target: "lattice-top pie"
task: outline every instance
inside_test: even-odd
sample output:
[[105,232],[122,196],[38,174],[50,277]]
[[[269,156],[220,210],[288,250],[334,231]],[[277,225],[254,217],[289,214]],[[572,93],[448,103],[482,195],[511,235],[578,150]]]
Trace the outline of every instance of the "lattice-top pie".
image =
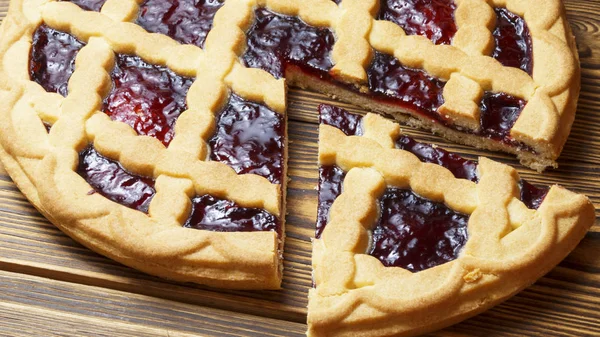
[[513,168],[481,157],[477,163],[432,145],[421,143],[401,134],[399,126],[377,115],[358,116],[332,106],[322,105],[320,111],[319,160],[320,164],[319,207],[316,237],[313,244],[313,276],[316,287],[309,292],[308,336],[413,336],[444,327],[479,313],[507,298],[532,283],[552,268],[574,248],[594,222],[594,208],[588,199],[558,186],[540,188],[522,180]]
[[0,158],[13,179],[37,208],[61,229],[90,248],[137,269],[170,278],[232,288],[278,288],[281,280],[281,252],[284,235],[286,166],[286,83],[307,86],[439,132],[452,139],[473,145],[516,153],[523,163],[540,170],[555,163],[572,125],[578,88],[578,63],[561,3],[557,0],[434,0],[301,0],[70,0],[13,0],[0,32],[0,146]]

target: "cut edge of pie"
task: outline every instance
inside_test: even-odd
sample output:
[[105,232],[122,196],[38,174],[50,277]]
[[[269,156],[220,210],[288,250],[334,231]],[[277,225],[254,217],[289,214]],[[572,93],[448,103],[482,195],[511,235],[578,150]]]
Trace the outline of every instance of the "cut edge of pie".
[[[479,182],[456,178],[450,170],[437,164],[423,162],[411,152],[395,148],[394,142],[401,132],[399,126],[377,115],[367,114],[362,121],[362,136],[347,135],[335,126],[320,125],[319,161],[321,165],[336,165],[346,172],[341,193],[332,204],[326,226],[321,236],[313,240],[313,276],[315,288],[309,290],[308,321],[308,336],[413,336],[437,330],[473,316],[505,300],[531,284],[550,270],[571,252],[594,223],[595,209],[587,197],[569,191],[557,185],[552,186],[537,210],[528,208],[519,198],[519,174],[511,167],[480,156],[478,167]],[[369,254],[374,227],[382,211],[377,201],[388,187],[408,189],[420,196],[444,204],[451,209],[470,216],[468,224],[468,240],[456,259],[414,273],[399,267],[385,267],[380,260]]]

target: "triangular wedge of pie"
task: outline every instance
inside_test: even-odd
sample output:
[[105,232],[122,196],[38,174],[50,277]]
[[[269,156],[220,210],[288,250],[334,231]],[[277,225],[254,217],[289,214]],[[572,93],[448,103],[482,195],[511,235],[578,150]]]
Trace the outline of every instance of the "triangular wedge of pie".
[[549,188],[538,188],[520,179],[515,169],[481,156],[477,163],[428,144],[419,143],[402,134],[398,125],[377,115],[356,116],[336,107],[322,105],[320,109],[319,162],[321,166],[319,186],[319,214],[316,238],[313,243],[313,274],[315,287],[309,291],[308,336],[414,336],[447,326],[479,313],[506,299],[534,282],[557,264],[578,244],[594,221],[594,208],[588,199],[556,185]]

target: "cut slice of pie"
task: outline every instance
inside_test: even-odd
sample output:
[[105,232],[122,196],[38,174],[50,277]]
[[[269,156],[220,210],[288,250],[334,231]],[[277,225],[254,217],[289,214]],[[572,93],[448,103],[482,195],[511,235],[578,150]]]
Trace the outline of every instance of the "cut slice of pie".
[[402,134],[398,125],[377,115],[356,116],[336,107],[321,105],[320,111],[319,159],[320,167],[318,216],[316,238],[313,243],[313,274],[315,287],[309,291],[308,336],[413,336],[441,328],[475,315],[506,299],[534,282],[557,264],[578,244],[594,221],[594,208],[588,199],[556,185],[548,188],[538,188],[521,179],[513,168],[482,157],[476,163],[429,144],[420,143]]

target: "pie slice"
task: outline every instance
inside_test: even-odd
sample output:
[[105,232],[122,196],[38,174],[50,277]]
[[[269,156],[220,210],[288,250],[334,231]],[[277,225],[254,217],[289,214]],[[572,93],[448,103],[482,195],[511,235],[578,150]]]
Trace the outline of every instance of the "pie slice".
[[[260,70],[246,68],[239,62],[239,42],[248,23],[233,0],[229,6],[217,1],[199,2],[195,10],[202,14],[192,18],[183,34],[193,35],[195,40],[182,44],[165,35],[150,33],[131,21],[135,19],[159,30],[171,30],[168,19],[149,22],[169,5],[163,1],[99,1],[43,2],[15,0],[11,2],[10,12],[2,27],[0,75],[3,101],[0,111],[0,157],[8,172],[27,197],[45,216],[67,234],[91,249],[125,264],[152,274],[180,281],[190,281],[218,287],[250,289],[276,289],[280,287],[282,272],[281,260],[284,238],[287,141],[285,83]],[[171,11],[171,18],[190,12],[189,5]],[[212,26],[212,37],[205,38]],[[222,7],[220,17],[214,14]]]
[[515,294],[549,271],[577,245],[594,221],[594,208],[588,199],[558,186],[539,188],[521,179],[513,168],[482,157],[476,163],[429,144],[420,143],[402,134],[398,125],[377,115],[358,116],[332,106],[320,105],[319,161],[320,167],[318,216],[316,238],[313,243],[313,275],[315,287],[309,291],[308,336],[411,336],[425,333],[453,324],[483,311]]

